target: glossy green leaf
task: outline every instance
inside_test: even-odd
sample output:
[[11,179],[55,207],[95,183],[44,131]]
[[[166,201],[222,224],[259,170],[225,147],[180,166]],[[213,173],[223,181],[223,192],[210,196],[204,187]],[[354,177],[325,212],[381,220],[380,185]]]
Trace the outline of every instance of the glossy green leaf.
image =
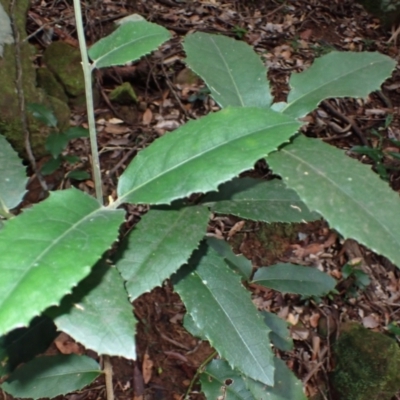
[[167,208],[151,209],[141,220],[129,235],[123,252],[115,264],[126,281],[126,288],[132,301],[142,294],[151,290],[155,287],[160,285],[183,265],[190,257],[194,249],[196,249],[206,232],[209,216],[209,211],[203,207],[189,206],[178,208]]
[[228,106],[257,107],[268,107],[272,101],[270,90],[266,75],[266,69],[260,58],[249,45],[242,41],[238,41],[225,36],[197,32],[187,36],[184,41],[184,47],[187,57],[185,61],[190,68],[204,80],[211,92],[212,96],[219,105],[224,108]]
[[26,192],[25,188],[28,180],[24,166],[22,165],[22,161],[14,150],[5,138],[4,136],[0,135],[0,213],[6,213],[11,209],[15,208],[22,200]]
[[293,117],[303,117],[317,107],[320,102],[327,98],[340,97],[354,97],[365,98],[373,91],[380,89],[381,84],[389,77],[396,65],[396,61],[389,57],[376,52],[339,52],[333,51],[328,54],[316,59],[311,67],[300,73],[294,74],[291,77],[289,83],[291,89],[288,96],[287,105],[280,111]]
[[67,175],[67,178],[76,180],[81,181],[85,180],[90,178],[90,174],[86,171],[80,170],[72,170],[74,171],[70,171]]
[[63,395],[80,389],[89,384],[101,374],[100,367],[96,361],[86,356],[70,355],[58,355],[56,356],[47,356],[39,357],[17,369],[0,387],[6,392],[15,397],[36,399],[43,398],[52,398],[59,395]]
[[275,367],[274,382],[275,382],[273,387],[263,385],[263,384],[252,379],[244,378],[247,388],[253,395],[253,399],[262,400],[308,400],[304,393],[302,382],[298,380],[291,370],[287,367],[284,361],[275,357],[274,362]]
[[55,326],[53,322],[50,318],[43,316],[35,318],[27,328],[19,328],[12,331],[0,338],[0,378],[9,373],[22,363],[29,361],[35,356],[44,352],[47,350],[58,334]]
[[144,20],[123,23],[111,34],[97,42],[89,49],[88,54],[93,61],[92,68],[99,68],[125,64],[129,62],[138,60],[143,56],[158,48],[162,43],[168,40],[171,36],[168,30],[156,24],[148,22]]
[[315,212],[310,212],[306,205],[301,201],[296,192],[290,189],[286,188],[282,181],[275,179],[270,181],[266,181],[250,178],[236,178],[231,181],[223,184],[219,188],[218,192],[213,192],[206,196],[202,203],[209,205],[213,212],[223,214],[229,214],[237,216],[241,218],[266,222],[300,222],[317,220],[321,217]]
[[185,197],[195,192],[205,192],[216,189],[219,184],[233,178],[241,172],[253,166],[254,162],[263,157],[286,141],[297,131],[299,124],[294,120],[279,113],[259,108],[242,108],[228,108],[216,113],[210,114],[199,120],[191,121],[175,131],[160,138],[137,155],[122,175],[118,184],[119,203],[124,202],[159,204],[168,203],[175,199]]
[[216,400],[220,399],[229,400],[254,400],[252,393],[248,390],[241,374],[237,371],[233,370],[225,360],[214,359],[210,362],[203,373],[201,373],[200,378],[201,388],[208,400]]
[[332,227],[338,231],[346,238],[352,238],[379,254],[385,255],[395,264],[400,266],[400,200],[398,194],[392,191],[389,186],[374,173],[370,167],[346,156],[344,152],[318,140],[300,136],[291,144],[285,147],[280,151],[271,155],[267,160],[274,172],[281,175],[287,186],[297,191],[301,199],[307,204],[309,208],[317,211],[327,220]]
[[203,243],[200,249],[196,251],[190,260],[189,265],[182,268],[174,279],[174,287],[182,299],[188,312],[200,330],[222,357],[226,359],[232,367],[238,369],[247,375],[266,384],[273,384],[273,358],[268,337],[270,331],[261,318],[257,310],[251,301],[250,294],[240,283],[240,277],[231,270],[217,253]]
[[271,329],[270,338],[274,346],[283,351],[289,351],[293,350],[293,341],[290,336],[290,333],[288,327],[288,323],[279,317],[275,314],[265,311],[261,311],[261,314],[267,326]]
[[293,293],[308,296],[321,296],[331,291],[335,288],[336,283],[335,279],[313,267],[309,267],[291,264],[280,263],[267,267],[260,267],[255,273],[252,282],[276,290],[287,293]]
[[10,220],[0,232],[0,273],[1,277],[0,294],[0,334],[4,334],[14,328],[26,326],[32,318],[49,306],[57,304],[66,293],[90,272],[92,266],[111,245],[118,235],[118,229],[124,218],[124,212],[120,210],[112,210],[104,208],[93,198],[75,189],[71,189],[51,193],[49,198],[31,208],[26,210],[19,216]]
[[33,116],[38,120],[50,127],[56,127],[58,122],[52,110],[41,104],[31,103],[27,105],[27,110],[32,113]]
[[239,273],[245,280],[249,280],[253,270],[252,262],[242,255],[238,255],[233,252],[231,247],[226,241],[211,237],[207,239],[207,244],[215,250],[224,260],[231,269]]
[[93,350],[98,354],[123,357],[130,359],[136,359],[135,341],[134,339],[136,320],[124,286],[124,282],[116,268],[110,267],[101,261],[93,270],[74,290],[72,294],[63,299],[61,306],[49,312],[59,330],[68,334],[87,348]]

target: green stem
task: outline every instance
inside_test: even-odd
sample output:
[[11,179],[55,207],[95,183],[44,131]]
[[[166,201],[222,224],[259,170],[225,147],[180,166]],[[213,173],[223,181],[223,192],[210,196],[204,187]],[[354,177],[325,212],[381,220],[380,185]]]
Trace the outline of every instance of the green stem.
[[84,75],[86,98],[87,114],[90,138],[93,176],[95,186],[96,196],[99,202],[103,205],[103,198],[101,174],[96,132],[93,100],[92,83],[92,69],[88,57],[81,10],[80,0],[73,0],[77,32],[82,61],[82,66]]
[[189,396],[196,381],[200,373],[203,372],[203,371],[206,366],[218,353],[215,350],[213,353],[204,360],[197,370],[194,376],[191,381],[189,386],[185,394],[184,399],[185,400],[189,399]]

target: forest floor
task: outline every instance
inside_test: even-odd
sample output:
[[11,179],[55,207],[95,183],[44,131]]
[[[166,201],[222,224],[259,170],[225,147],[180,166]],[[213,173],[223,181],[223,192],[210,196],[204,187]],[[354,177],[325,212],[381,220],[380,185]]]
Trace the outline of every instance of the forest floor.
[[[349,51],[378,51],[398,60],[400,47],[388,41],[391,33],[380,28],[379,22],[352,1],[317,1],[161,0],[92,0],[85,5],[86,29],[89,45],[108,33],[114,21],[135,12],[169,29],[174,37],[153,54],[130,66],[106,69],[97,75],[97,84],[102,96],[95,110],[106,196],[115,193],[116,181],[135,154],[158,137],[194,118],[199,117],[219,108],[209,97],[202,95],[203,82],[189,81],[185,74],[184,53],[181,46],[183,35],[196,31],[222,34],[246,41],[259,53],[269,70],[268,74],[276,101],[285,100],[288,92],[288,76],[310,65],[315,58],[332,50]],[[329,373],[333,367],[330,345],[342,321],[352,320],[376,331],[387,331],[389,324],[397,319],[400,308],[399,272],[391,263],[367,250],[353,241],[344,241],[322,221],[289,227],[281,224],[267,225],[225,216],[213,218],[207,233],[228,239],[235,251],[251,259],[255,266],[268,265],[278,262],[291,262],[319,267],[338,280],[338,295],[317,302],[252,286],[252,298],[257,307],[275,312],[290,323],[295,350],[279,355],[302,381],[309,399],[319,393],[322,399],[330,399],[325,392]],[[164,286],[140,297],[134,304],[134,312],[139,321],[137,336],[138,360],[134,362],[113,357],[115,399],[182,400],[200,365],[213,351],[210,346],[187,333],[182,326],[184,306],[167,281]],[[400,151],[390,139],[400,140],[400,72],[397,68],[392,77],[383,86],[382,91],[371,94],[366,100],[343,99],[327,101],[308,117],[306,135],[319,138],[349,152],[353,146],[369,146],[382,163],[377,164],[372,158],[350,153],[365,163],[371,164],[396,191],[400,190],[400,161],[386,153]],[[30,40],[40,49],[44,49],[48,40],[43,33],[52,32],[52,40],[63,40],[76,46],[76,34],[71,1],[33,0],[28,19],[28,34],[36,33]],[[120,106],[109,102],[108,93],[119,84],[126,81],[131,82],[139,98],[138,104]],[[100,379],[89,387],[64,397],[71,400],[105,399],[105,382]],[[66,165],[63,170],[47,178],[53,188],[63,188],[74,185],[89,193],[93,192],[93,181],[71,182],[63,178],[68,169]],[[342,278],[342,267],[349,262],[358,263],[371,280],[364,288],[358,280]],[[77,155],[83,160],[89,160],[88,142],[77,138],[69,146],[69,153]],[[67,352],[76,347],[69,337],[62,336],[49,352]],[[34,203],[42,198],[41,188],[33,181],[26,201]],[[129,212],[127,225],[132,228],[146,208],[132,208]],[[85,111],[74,109],[72,123],[86,125]],[[260,177],[267,177],[270,173],[266,165],[258,162],[253,173]],[[188,396],[191,400],[204,398],[195,384]],[[45,23],[45,29],[37,31]]]

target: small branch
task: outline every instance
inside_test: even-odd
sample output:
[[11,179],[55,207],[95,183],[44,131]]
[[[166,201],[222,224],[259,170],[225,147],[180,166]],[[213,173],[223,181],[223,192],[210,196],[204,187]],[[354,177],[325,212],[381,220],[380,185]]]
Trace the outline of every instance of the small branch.
[[12,0],[10,4],[10,18],[14,41],[15,52],[16,72],[16,86],[18,98],[20,119],[21,121],[24,138],[25,149],[30,163],[36,175],[41,186],[46,193],[49,190],[46,182],[39,170],[38,170],[35,158],[30,143],[30,136],[25,105],[25,99],[23,85],[22,67],[21,58],[21,45],[20,36],[15,18],[15,10],[16,0]]

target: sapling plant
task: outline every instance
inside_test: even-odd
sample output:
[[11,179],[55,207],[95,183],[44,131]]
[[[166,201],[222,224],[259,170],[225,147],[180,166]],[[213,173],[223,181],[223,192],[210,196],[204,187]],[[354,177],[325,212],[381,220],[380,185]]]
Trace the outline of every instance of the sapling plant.
[[[67,154],[66,155],[62,154],[66,148],[70,140],[78,138],[89,137],[89,131],[82,127],[70,127],[64,132],[60,132],[57,126],[58,122],[57,119],[52,111],[44,105],[31,103],[27,107],[33,116],[52,129],[46,140],[45,147],[52,157],[41,167],[41,172],[44,176],[49,175],[59,168],[65,162],[72,165],[80,161],[79,157]],[[89,174],[85,171],[75,168],[66,175],[67,178],[78,180],[82,180],[90,178]]]
[[[17,362],[9,363],[13,347],[8,345],[15,329],[23,329],[12,343],[24,342],[24,338],[38,331],[37,325],[29,322],[38,315],[100,355],[137,359],[134,334],[136,322],[130,302],[169,279],[187,308],[186,328],[193,334],[211,343],[220,358],[210,362],[200,374],[202,389],[209,399],[218,398],[223,393],[250,399],[305,399],[301,383],[281,359],[275,357],[270,345],[286,351],[292,348],[286,323],[274,315],[257,310],[241,281],[256,282],[273,290],[311,296],[322,296],[334,289],[335,280],[315,268],[290,264],[267,266],[254,270],[250,261],[233,253],[227,242],[205,236],[210,213],[232,215],[245,219],[268,222],[304,222],[323,217],[346,238],[353,238],[400,266],[400,202],[397,195],[367,166],[346,156],[344,152],[320,141],[298,134],[305,122],[302,118],[327,97],[365,97],[379,87],[395,67],[395,61],[378,53],[330,53],[318,59],[307,70],[291,75],[288,101],[274,104],[263,63],[248,44],[227,37],[200,33],[189,34],[184,40],[186,63],[204,81],[221,110],[192,121],[158,139],[134,158],[118,180],[116,197],[104,204],[91,97],[91,74],[93,70],[137,60],[157,48],[171,37],[166,29],[137,17],[123,21],[115,31],[86,50],[78,1],[74,1],[86,83],[89,127],[92,152],[96,199],[74,188],[51,193],[49,198],[12,218],[12,210],[25,193],[20,166],[15,186],[9,186],[15,172],[3,161],[15,157],[10,148],[0,147],[0,193],[5,221],[0,233],[0,273],[2,277],[0,292],[1,375],[8,376],[1,388],[16,397],[52,397],[84,387],[102,372],[99,363],[86,356],[37,357],[15,369]],[[146,204],[151,208],[128,235],[119,238],[119,229],[125,218],[123,203]],[[279,178],[268,181],[238,177],[262,157]],[[188,199],[192,193],[204,194],[195,204]]]

